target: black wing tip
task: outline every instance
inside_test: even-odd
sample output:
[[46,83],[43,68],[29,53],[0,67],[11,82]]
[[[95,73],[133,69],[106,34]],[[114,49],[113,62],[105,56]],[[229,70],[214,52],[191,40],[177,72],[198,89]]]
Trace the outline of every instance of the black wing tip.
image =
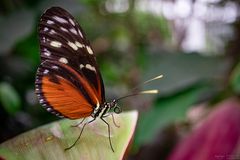
[[67,10],[59,6],[53,6],[45,10],[44,14],[42,15],[49,14],[53,14],[57,12],[58,13],[68,13],[69,14]]
[[66,10],[59,6],[52,6],[48,8],[47,8],[45,12],[54,11],[59,11],[64,10],[64,11]]
[[62,7],[58,6],[53,6],[48,9],[49,10],[64,10]]

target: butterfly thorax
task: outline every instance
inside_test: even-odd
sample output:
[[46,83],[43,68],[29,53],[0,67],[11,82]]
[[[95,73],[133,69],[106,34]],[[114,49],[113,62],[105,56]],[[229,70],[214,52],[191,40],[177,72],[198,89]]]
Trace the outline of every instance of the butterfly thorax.
[[107,116],[105,115],[113,109],[113,112],[119,114],[121,111],[120,107],[117,106],[116,100],[112,100],[111,102],[106,102],[102,104],[98,104],[94,110],[92,114],[93,119],[94,118]]

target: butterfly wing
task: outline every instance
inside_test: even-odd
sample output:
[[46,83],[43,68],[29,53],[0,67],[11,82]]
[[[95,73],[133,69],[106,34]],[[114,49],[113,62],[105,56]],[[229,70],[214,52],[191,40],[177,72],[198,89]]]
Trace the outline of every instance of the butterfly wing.
[[[88,115],[92,112],[93,108],[105,101],[104,87],[101,75],[97,65],[95,56],[87,38],[86,40],[85,34],[77,22],[68,12],[61,8],[57,7],[52,7],[45,12],[41,17],[39,28],[41,63],[37,73],[36,84],[36,91],[41,103],[47,107],[50,108],[58,114],[70,118],[79,118]],[[74,116],[68,114],[74,111]]]

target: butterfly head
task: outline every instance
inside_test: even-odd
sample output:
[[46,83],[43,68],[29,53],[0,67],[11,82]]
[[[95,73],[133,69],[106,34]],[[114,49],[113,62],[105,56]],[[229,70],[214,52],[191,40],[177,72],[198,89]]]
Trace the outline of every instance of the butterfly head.
[[107,102],[106,105],[111,109],[109,110],[113,110],[114,113],[118,114],[122,112],[122,110],[120,106],[118,106],[117,102],[115,99],[110,102]]

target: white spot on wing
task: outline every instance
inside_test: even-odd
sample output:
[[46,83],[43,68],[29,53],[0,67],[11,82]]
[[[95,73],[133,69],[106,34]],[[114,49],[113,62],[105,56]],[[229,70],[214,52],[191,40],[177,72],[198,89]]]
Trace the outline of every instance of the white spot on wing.
[[57,21],[61,23],[68,23],[68,21],[63,18],[56,16],[52,17]]
[[[46,48],[43,48],[43,51],[48,52],[50,51]],[[45,38],[44,36],[43,38]]]
[[46,42],[46,38],[44,37],[42,37],[43,42],[45,43]]
[[52,69],[58,69],[58,66],[52,66]]
[[91,64],[86,64],[86,68],[93,71],[96,71],[95,67],[90,65]]
[[84,45],[80,43],[77,41],[76,40],[75,44],[77,47],[82,48],[84,47]]
[[74,43],[73,43],[69,41],[68,44],[73,50],[78,50],[77,44],[76,46]]
[[[46,48],[43,48],[43,54],[47,56],[50,56],[51,55],[50,51]],[[44,36],[44,38],[45,38],[45,37]]]
[[52,28],[49,33],[51,34],[55,34],[56,33]]
[[80,69],[81,69],[85,66],[83,64],[80,64]]
[[53,24],[55,23],[51,20],[47,20],[47,24]]
[[51,41],[50,45],[57,48],[60,48],[62,44],[60,42],[56,41]]
[[45,69],[43,73],[45,74],[49,73],[49,70]]
[[59,62],[66,64],[68,63],[68,60],[66,58],[62,57],[59,59]]
[[49,30],[47,27],[46,28],[45,26],[43,31],[45,31],[45,32]]
[[52,110],[50,113],[55,114],[56,112]]
[[42,37],[43,44],[44,43],[45,43],[49,41],[49,39],[45,37]]
[[66,28],[62,27],[60,27],[61,30],[65,32],[69,32],[68,31]]
[[73,34],[77,35],[77,32],[75,28],[71,28],[70,30]]
[[50,56],[52,54],[49,52],[44,52],[43,54],[47,56]]
[[92,49],[88,46],[86,46],[86,48],[89,54],[93,54],[93,53]]
[[74,27],[75,25],[74,21],[70,18],[69,17],[69,21]]
[[80,30],[78,28],[78,32],[79,34],[83,39],[83,36]]

